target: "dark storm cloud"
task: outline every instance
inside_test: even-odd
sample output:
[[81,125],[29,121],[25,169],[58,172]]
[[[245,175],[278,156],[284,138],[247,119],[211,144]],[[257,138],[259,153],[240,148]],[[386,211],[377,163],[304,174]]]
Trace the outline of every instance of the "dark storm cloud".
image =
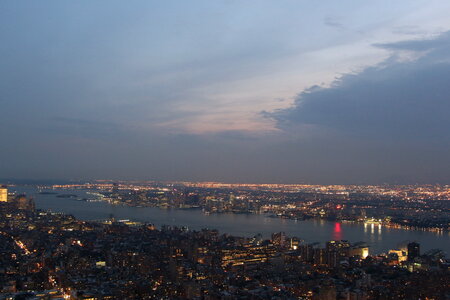
[[[432,183],[437,182],[446,183],[450,182],[450,112],[450,33],[445,33],[434,39],[409,41],[391,44],[375,45],[392,51],[392,56],[378,66],[368,68],[359,73],[344,75],[328,88],[315,86],[301,92],[292,108],[280,111],[272,115],[277,121],[277,126],[290,136],[297,137],[297,141],[283,146],[298,154],[293,163],[299,170],[303,169],[313,181],[349,183]],[[302,173],[286,166],[287,172],[293,175]],[[419,59],[411,60],[411,52]],[[294,153],[283,155],[294,158]]]
[[[278,112],[275,116],[280,127],[288,131],[299,125],[307,125],[322,129],[336,131],[344,135],[362,139],[395,140],[413,140],[420,144],[432,141],[441,141],[443,145],[448,145],[450,140],[450,33],[445,33],[435,39],[403,42],[392,44],[376,45],[394,51],[393,56],[379,66],[367,68],[362,73],[345,75],[328,88],[321,88],[315,87],[305,91],[300,94],[293,108]],[[399,50],[421,52],[422,56],[418,60],[403,62],[398,62],[397,57]]]

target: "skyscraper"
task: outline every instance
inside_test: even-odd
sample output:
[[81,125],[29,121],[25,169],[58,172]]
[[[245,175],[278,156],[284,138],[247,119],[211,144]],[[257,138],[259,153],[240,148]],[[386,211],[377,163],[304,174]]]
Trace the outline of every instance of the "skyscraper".
[[8,198],[8,192],[6,186],[0,186],[0,202],[7,202]]
[[407,252],[408,250],[407,257],[408,261],[413,261],[415,258],[420,256],[420,244],[415,242],[412,242],[407,245]]

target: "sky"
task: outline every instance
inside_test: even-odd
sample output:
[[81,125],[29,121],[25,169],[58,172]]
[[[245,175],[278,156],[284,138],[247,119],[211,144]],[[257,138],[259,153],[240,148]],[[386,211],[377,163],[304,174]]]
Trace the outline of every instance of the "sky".
[[369,1],[274,1],[197,0],[187,1],[60,1],[22,1],[4,0],[0,5],[0,178],[59,179],[110,179],[179,180],[268,183],[361,184],[450,183],[450,2],[429,0]]

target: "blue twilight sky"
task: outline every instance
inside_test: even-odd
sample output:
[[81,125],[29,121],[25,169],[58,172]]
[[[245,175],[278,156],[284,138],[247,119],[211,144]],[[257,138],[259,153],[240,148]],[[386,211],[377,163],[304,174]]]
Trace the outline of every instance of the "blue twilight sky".
[[0,1],[0,178],[22,178],[208,180],[238,182],[375,183],[450,183],[450,1],[416,0],[382,1],[233,1],[170,1],[6,1]]

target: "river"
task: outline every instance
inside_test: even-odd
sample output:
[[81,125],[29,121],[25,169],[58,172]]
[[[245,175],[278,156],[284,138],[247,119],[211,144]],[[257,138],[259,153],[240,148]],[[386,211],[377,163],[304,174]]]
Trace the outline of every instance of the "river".
[[[55,194],[39,194],[34,187],[19,187],[10,187],[10,191],[16,191],[33,197],[38,209],[48,210],[70,214],[81,220],[98,220],[107,219],[112,215],[117,219],[128,219],[143,222],[150,222],[157,226],[166,225],[186,226],[190,229],[198,230],[203,228],[216,229],[223,233],[227,233],[233,235],[250,237],[260,233],[267,239],[272,233],[284,231],[288,236],[296,236],[308,243],[317,242],[324,243],[330,240],[347,240],[351,242],[365,241],[370,247],[370,254],[386,252],[390,249],[395,249],[409,241],[415,241],[420,243],[422,252],[432,249],[441,249],[450,254],[450,233],[439,233],[417,230],[396,229],[379,226],[366,226],[362,224],[331,222],[323,220],[313,220],[299,221],[269,217],[263,214],[213,214],[207,215],[198,209],[162,209],[150,207],[133,207],[118,205],[111,205],[105,202],[91,202],[81,201],[71,198],[60,198]],[[82,198],[92,198],[84,191],[63,190],[58,192],[62,194],[75,194]]]

